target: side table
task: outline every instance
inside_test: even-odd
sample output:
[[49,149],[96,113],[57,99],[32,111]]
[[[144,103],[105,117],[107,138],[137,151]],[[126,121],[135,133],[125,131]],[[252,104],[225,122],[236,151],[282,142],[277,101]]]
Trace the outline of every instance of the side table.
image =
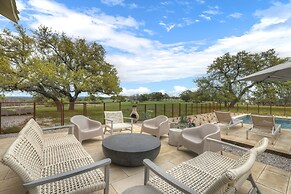
[[182,129],[172,128],[169,129],[169,134],[168,138],[169,136],[168,144],[174,146],[178,146],[178,143],[179,137],[182,131]]

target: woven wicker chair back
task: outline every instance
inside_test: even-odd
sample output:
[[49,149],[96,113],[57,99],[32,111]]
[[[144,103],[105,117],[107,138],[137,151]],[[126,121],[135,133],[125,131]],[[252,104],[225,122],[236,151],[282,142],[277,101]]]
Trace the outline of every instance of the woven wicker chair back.
[[[106,119],[114,120],[113,121],[114,125],[116,123],[124,123],[123,115],[122,111],[104,111],[104,115]],[[106,121],[106,124],[110,125],[111,124],[110,121]]]
[[41,128],[38,124],[34,119],[30,119],[26,124],[23,129],[19,132],[18,136],[22,136],[20,135],[27,136],[31,136],[36,139],[37,143],[38,142],[42,147],[44,143],[43,136],[43,132]]
[[2,161],[5,165],[9,166],[24,182],[28,182],[37,179],[41,178],[41,173],[43,165],[42,156],[40,152],[41,148],[38,144],[34,143],[37,141],[32,137],[26,136],[19,136],[15,142],[13,142],[13,143],[3,156]]

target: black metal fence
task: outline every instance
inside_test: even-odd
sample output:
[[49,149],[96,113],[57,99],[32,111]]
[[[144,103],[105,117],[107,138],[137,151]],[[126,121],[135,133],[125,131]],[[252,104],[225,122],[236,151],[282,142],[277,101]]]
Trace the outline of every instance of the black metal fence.
[[70,123],[69,119],[74,115],[81,114],[104,123],[104,111],[112,111],[121,110],[125,116],[129,117],[132,110],[132,106],[136,105],[139,116],[139,120],[143,120],[154,117],[158,115],[165,115],[169,117],[175,117],[208,113],[212,112],[215,110],[221,110],[230,111],[236,113],[273,114],[271,115],[291,116],[291,105],[277,106],[264,106],[259,104],[255,105],[247,104],[237,104],[233,107],[224,104],[216,103],[180,103],[176,102],[154,103],[142,103],[134,104],[130,103],[112,102],[101,103],[91,102],[78,102],[74,103],[74,110],[69,110],[69,103],[61,103],[57,104],[53,103],[23,102],[0,102],[0,107],[1,111],[0,120],[1,125],[0,134],[5,133],[18,132],[23,126],[28,119],[33,118],[43,126],[62,125]]

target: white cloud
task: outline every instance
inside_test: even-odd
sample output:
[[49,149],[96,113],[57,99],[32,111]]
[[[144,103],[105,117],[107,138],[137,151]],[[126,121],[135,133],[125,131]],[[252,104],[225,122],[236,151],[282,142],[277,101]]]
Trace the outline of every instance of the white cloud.
[[180,93],[187,90],[187,87],[181,86],[174,86],[174,91],[176,92],[180,92]]
[[219,7],[217,6],[214,7],[211,7],[207,10],[202,12],[205,14],[210,15],[217,15],[222,13],[219,11]]
[[237,12],[233,12],[235,13],[232,13],[228,16],[234,18],[236,19],[241,18],[241,16],[244,14]]
[[134,9],[138,8],[138,5],[134,3],[132,3],[128,5],[129,10],[130,9]]
[[[252,52],[259,52],[274,48],[278,51],[281,57],[285,57],[290,56],[291,48],[287,45],[291,45],[291,11],[291,2],[286,4],[274,4],[270,9],[257,11],[255,15],[261,19],[249,31],[240,36],[232,36],[219,39],[212,45],[205,48],[204,42],[179,42],[175,44],[164,44],[158,41],[139,37],[134,32],[140,30],[141,23],[130,17],[116,17],[105,14],[99,11],[88,12],[84,13],[75,11],[55,2],[44,0],[40,1],[32,0],[25,3],[23,11],[29,10],[29,18],[22,18],[30,27],[35,28],[41,24],[66,33],[71,36],[80,37],[84,37],[90,41],[94,40],[100,43],[107,48],[115,51],[107,53],[106,60],[112,64],[117,68],[121,82],[135,82],[139,83],[154,82],[192,77],[198,74],[205,74],[207,66],[217,57],[229,52],[233,54],[239,51],[244,50]],[[147,88],[141,92],[150,91]],[[125,92],[133,92],[125,89]],[[202,45],[205,49],[200,49]]]
[[149,89],[145,87],[138,87],[140,88],[133,89],[129,89],[123,88],[123,89],[120,95],[129,96],[135,95],[138,94],[146,94],[151,92],[150,89]]
[[124,5],[123,2],[125,0],[101,0],[102,3],[108,5],[112,6],[119,5]]
[[183,92],[187,90],[188,90],[188,88],[183,86],[174,86],[172,91],[168,92],[168,95],[171,96],[178,96]]
[[159,24],[160,25],[164,27],[167,31],[168,32],[172,30],[175,26],[175,24],[165,24],[164,22],[160,21]]
[[196,0],[196,2],[200,4],[204,4],[206,2],[203,0]]
[[159,90],[159,92],[161,92],[163,94],[168,93],[163,89]]
[[153,31],[148,29],[144,29],[143,31],[152,36],[153,35],[156,33],[154,32]]
[[200,14],[199,17],[200,17],[207,20],[211,20],[211,17],[203,14]]

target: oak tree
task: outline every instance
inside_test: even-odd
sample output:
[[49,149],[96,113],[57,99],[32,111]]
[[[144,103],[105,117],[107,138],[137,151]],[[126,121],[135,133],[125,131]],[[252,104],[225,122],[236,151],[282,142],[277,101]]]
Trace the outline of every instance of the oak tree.
[[82,38],[72,38],[63,33],[54,32],[49,28],[42,26],[36,30],[29,34],[20,26],[16,25],[16,34],[7,29],[3,30],[0,39],[0,57],[5,59],[0,65],[1,77],[0,88],[5,91],[13,91],[18,90],[27,92],[32,94],[36,93],[52,100],[58,104],[61,98],[66,97],[70,103],[70,110],[74,109],[74,103],[82,92],[88,93],[89,95],[106,94],[118,94],[121,90],[116,68],[112,65],[105,61],[105,50],[102,46],[94,41],[90,42]]

